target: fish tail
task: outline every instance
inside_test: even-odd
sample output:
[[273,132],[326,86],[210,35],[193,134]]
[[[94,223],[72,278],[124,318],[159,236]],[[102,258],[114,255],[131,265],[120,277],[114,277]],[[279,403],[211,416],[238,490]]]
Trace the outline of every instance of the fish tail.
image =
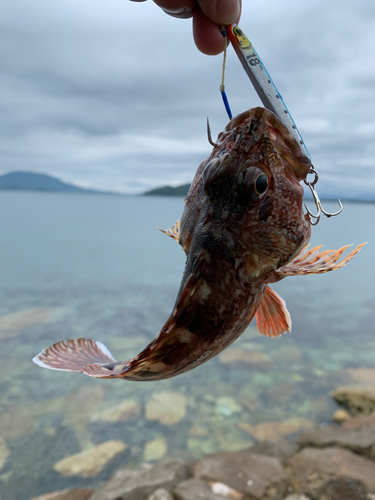
[[[79,338],[77,339],[71,339],[58,342],[45,349],[33,358],[33,362],[41,367],[53,370],[66,371],[84,373],[91,376],[103,378],[111,378],[111,374],[110,369],[104,369],[103,365],[107,365],[112,366],[117,363],[107,348],[100,342],[89,339]],[[86,366],[88,369],[89,373],[86,372]]]

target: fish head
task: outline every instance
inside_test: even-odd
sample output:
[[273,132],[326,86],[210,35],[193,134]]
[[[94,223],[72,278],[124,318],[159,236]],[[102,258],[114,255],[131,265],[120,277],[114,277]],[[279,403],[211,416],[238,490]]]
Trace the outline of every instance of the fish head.
[[195,240],[195,247],[208,238],[219,243],[211,249],[220,248],[223,255],[234,262],[241,278],[251,281],[262,279],[294,258],[310,239],[311,224],[303,209],[303,188],[300,182],[305,179],[311,168],[311,160],[303,155],[300,147],[286,127],[273,112],[259,107],[247,111],[233,118],[219,136],[211,155],[200,165],[186,200],[186,209],[181,225],[181,241],[184,246]]

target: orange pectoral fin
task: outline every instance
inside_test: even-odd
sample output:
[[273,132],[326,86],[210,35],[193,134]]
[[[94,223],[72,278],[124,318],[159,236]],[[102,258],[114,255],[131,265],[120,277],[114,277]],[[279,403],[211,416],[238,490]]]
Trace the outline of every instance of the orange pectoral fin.
[[158,228],[159,230],[173,239],[178,242],[179,242],[180,228],[180,222],[178,219],[175,224],[170,228],[166,230],[164,230],[160,228]]
[[268,286],[267,287],[262,300],[256,312],[255,317],[258,330],[260,334],[273,338],[291,331],[291,318],[284,301],[277,293]]
[[345,266],[360,250],[366,243],[361,243],[345,257],[341,261],[337,262],[343,253],[350,245],[343,246],[337,250],[328,250],[318,253],[321,246],[317,246],[307,251],[307,246],[288,264],[277,269],[272,275],[267,278],[267,282],[275,282],[285,277],[290,276],[316,274],[320,274],[335,270]]

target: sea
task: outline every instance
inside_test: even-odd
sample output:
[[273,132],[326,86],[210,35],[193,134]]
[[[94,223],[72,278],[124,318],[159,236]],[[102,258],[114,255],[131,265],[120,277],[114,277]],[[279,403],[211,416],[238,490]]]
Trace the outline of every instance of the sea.
[[[102,341],[117,359],[129,359],[142,350],[158,333],[171,312],[183,272],[185,259],[181,246],[157,230],[171,227],[182,214],[183,198],[67,194],[39,192],[1,191],[0,198],[0,499],[5,500],[28,500],[35,496],[72,487],[99,487],[121,466],[131,467],[167,456],[181,456],[191,460],[216,451],[242,449],[261,439],[291,438],[303,428],[330,423],[337,406],[329,394],[338,386],[361,382],[361,377],[375,384],[375,204],[346,202],[342,215],[328,219],[324,216],[312,232],[311,244],[333,250],[347,244],[368,243],[346,268],[322,275],[286,278],[273,287],[284,298],[293,320],[292,332],[275,339],[260,336],[253,323],[228,351],[189,373],[161,382],[127,382],[123,380],[96,380],[80,374],[43,370],[30,360],[44,348],[62,339],[84,337]],[[109,451],[107,459],[91,467],[86,455],[81,456],[87,469],[74,469],[68,459],[102,445]],[[326,211],[337,211],[337,203],[326,202]]]

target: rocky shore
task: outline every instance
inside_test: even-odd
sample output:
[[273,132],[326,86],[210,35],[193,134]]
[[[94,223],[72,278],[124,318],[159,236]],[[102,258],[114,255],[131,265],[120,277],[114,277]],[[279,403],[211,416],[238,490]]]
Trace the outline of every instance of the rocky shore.
[[334,416],[337,424],[318,426],[305,430],[294,440],[260,441],[248,449],[232,452],[221,452],[208,455],[200,460],[189,462],[180,458],[165,458],[154,463],[146,463],[136,468],[122,468],[97,491],[87,488],[58,491],[37,497],[30,500],[221,500],[226,499],[249,500],[375,500],[375,392],[374,388],[353,386],[340,388],[332,394],[333,398],[346,409],[337,410]]

